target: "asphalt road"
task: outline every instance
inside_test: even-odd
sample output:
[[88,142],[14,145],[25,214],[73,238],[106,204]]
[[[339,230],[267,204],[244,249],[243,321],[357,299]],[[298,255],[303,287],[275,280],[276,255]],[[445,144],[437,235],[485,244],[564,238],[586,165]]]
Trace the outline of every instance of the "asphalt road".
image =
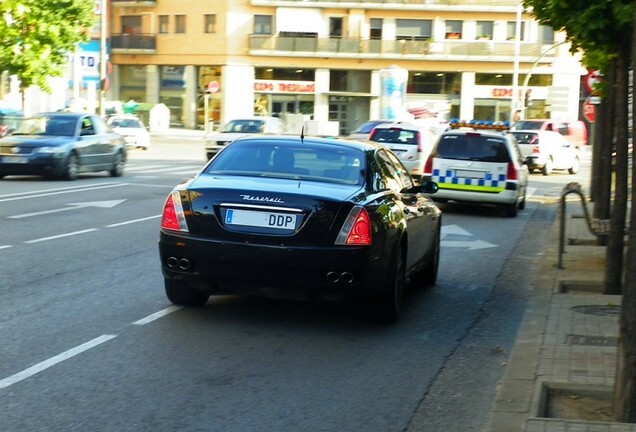
[[133,151],[124,177],[116,179],[98,173],[71,182],[45,180],[33,177],[8,177],[0,182],[0,428],[3,432],[52,431],[440,431],[479,431],[484,425],[528,298],[532,293],[533,272],[553,217],[559,192],[565,182],[587,178],[587,168],[578,175],[532,176],[532,196],[517,218],[505,218],[491,208],[444,205],[442,252],[438,283],[430,289],[410,291],[402,319],[392,327],[365,322],[351,307],[225,296],[212,299],[204,308],[174,308],[164,296],[157,249],[159,216],[165,196],[176,183],[194,174],[204,164],[202,146],[197,137],[162,137],[149,152]]

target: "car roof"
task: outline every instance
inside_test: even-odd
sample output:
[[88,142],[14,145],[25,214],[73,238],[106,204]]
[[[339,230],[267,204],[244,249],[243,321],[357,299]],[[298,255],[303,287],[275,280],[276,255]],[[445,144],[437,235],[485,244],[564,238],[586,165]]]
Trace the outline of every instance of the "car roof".
[[376,143],[363,141],[359,141],[336,138],[330,138],[310,136],[306,136],[301,140],[300,136],[290,135],[272,135],[262,136],[246,136],[238,139],[234,142],[241,141],[269,141],[293,144],[294,143],[305,143],[326,144],[339,145],[344,147],[357,149],[365,151],[380,149],[385,147]]
[[91,113],[85,112],[73,112],[59,111],[54,112],[44,112],[36,113],[30,117],[51,116],[61,117],[78,118],[87,116],[96,117],[96,115]]

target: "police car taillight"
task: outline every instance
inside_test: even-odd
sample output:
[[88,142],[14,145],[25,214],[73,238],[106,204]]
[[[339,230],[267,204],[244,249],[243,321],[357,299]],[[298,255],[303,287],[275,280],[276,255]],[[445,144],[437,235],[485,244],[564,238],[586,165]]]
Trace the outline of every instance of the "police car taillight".
[[517,170],[513,162],[508,162],[507,173],[507,179],[510,180],[517,180],[518,178]]
[[356,206],[351,209],[335,242],[335,244],[344,245],[355,245],[353,246],[367,245],[371,245],[371,222],[368,213],[364,207]]
[[173,191],[168,197],[165,202],[162,215],[161,226],[162,229],[177,231],[188,232],[188,229],[179,193],[178,191]]

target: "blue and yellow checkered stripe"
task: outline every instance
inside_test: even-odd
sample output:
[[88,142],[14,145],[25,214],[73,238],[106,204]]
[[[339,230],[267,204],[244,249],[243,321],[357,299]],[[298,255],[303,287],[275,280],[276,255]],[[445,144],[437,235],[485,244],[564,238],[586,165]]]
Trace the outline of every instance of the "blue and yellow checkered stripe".
[[454,170],[446,170],[442,173],[440,169],[433,169],[432,180],[437,183],[440,189],[444,189],[463,190],[481,192],[499,192],[505,190],[506,182],[506,174],[493,175],[492,173],[484,173],[484,178],[471,178],[457,177]]

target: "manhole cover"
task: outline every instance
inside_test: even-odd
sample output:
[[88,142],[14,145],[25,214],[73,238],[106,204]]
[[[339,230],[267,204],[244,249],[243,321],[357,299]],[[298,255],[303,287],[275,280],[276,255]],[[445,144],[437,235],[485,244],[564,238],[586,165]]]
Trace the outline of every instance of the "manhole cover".
[[600,346],[616,346],[618,342],[618,338],[616,337],[595,336],[583,335],[571,334],[567,334],[564,342],[568,345],[577,345]]
[[573,306],[571,309],[577,312],[586,314],[602,316],[615,316],[620,314],[620,305],[581,305],[579,306]]

